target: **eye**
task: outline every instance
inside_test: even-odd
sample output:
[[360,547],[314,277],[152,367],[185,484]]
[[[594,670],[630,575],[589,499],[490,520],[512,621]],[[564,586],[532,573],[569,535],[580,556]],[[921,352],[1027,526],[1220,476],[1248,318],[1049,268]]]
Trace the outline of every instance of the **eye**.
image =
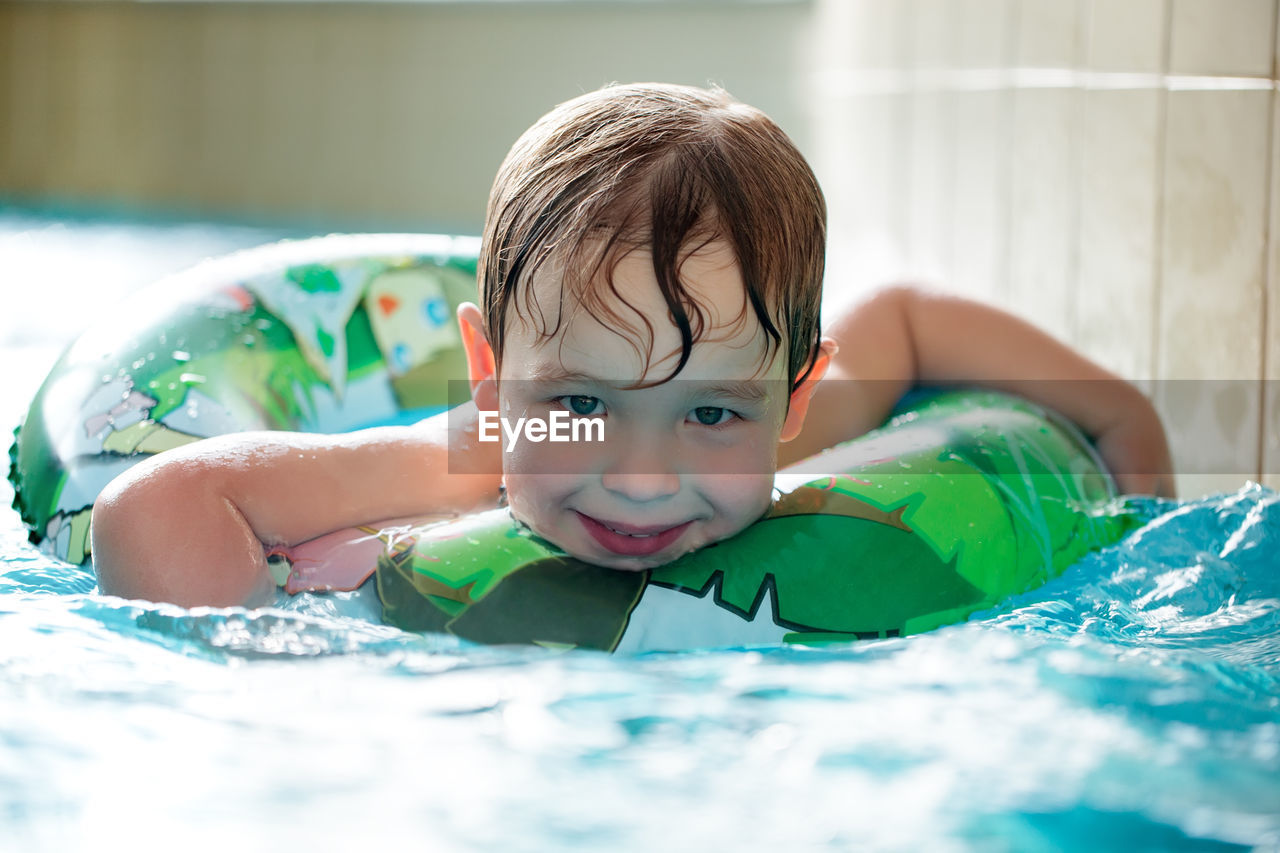
[[702,406],[692,409],[690,413],[694,421],[703,426],[722,426],[737,416],[735,413],[727,408],[714,406]]
[[555,399],[566,409],[577,416],[603,415],[603,405],[599,398],[587,395],[565,395]]

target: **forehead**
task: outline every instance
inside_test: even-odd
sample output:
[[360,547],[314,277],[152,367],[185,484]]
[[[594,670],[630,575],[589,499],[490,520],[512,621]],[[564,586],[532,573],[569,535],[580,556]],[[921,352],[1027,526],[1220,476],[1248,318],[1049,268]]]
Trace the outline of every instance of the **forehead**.
[[[625,385],[667,379],[680,361],[681,337],[657,283],[650,251],[643,246],[629,251],[612,266],[604,264],[596,279],[586,284],[600,308],[593,312],[574,302],[564,285],[568,271],[561,264],[545,263],[531,281],[529,296],[536,310],[512,312],[506,333],[503,375],[534,377],[569,373],[584,374]],[[773,378],[785,368],[776,352],[770,353],[765,334],[749,302],[735,254],[726,242],[715,240],[697,247],[682,259],[679,269],[684,291],[706,318],[699,335],[694,306],[688,307],[695,340],[689,360],[679,375],[681,379],[740,379]]]

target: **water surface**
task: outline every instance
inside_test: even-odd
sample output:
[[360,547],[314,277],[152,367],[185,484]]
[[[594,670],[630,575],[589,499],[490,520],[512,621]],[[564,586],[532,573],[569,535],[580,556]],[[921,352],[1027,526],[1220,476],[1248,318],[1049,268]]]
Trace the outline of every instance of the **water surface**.
[[[0,489],[0,801],[0,845],[11,850],[131,849],[154,844],[201,850],[347,849],[405,842],[426,850],[880,849],[927,850],[1231,850],[1280,848],[1280,495],[1252,484],[1214,499],[1146,505],[1151,523],[1119,545],[1092,556],[1045,587],[962,624],[919,636],[823,648],[760,648],[633,656],[469,646],[451,638],[415,636],[352,615],[342,596],[303,595],[262,610],[181,608],[101,597],[89,572],[48,559],[27,544],[6,482]],[[265,229],[54,219],[0,208],[0,256],[6,265],[4,295],[18,311],[0,313],[0,428],[9,431],[60,349],[107,301],[198,259],[279,236]]]

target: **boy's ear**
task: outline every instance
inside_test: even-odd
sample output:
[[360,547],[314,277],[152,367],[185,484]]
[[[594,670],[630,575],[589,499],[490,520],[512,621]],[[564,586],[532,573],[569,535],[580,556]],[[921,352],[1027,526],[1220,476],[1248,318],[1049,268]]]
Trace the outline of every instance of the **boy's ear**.
[[497,410],[497,375],[496,360],[491,346],[484,331],[482,314],[475,304],[467,302],[459,305],[456,314],[462,337],[468,368],[468,376],[472,399],[480,410]]
[[799,434],[803,426],[814,391],[819,382],[823,378],[830,366],[832,359],[838,351],[838,346],[834,338],[824,337],[820,341],[819,352],[814,361],[813,369],[800,385],[791,393],[788,412],[780,436],[780,441],[785,442],[792,440]]

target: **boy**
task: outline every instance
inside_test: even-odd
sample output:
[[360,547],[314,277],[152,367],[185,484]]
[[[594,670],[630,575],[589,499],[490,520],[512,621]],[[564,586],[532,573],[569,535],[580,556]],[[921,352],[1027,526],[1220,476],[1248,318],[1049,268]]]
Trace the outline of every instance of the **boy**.
[[[886,290],[838,319],[827,338],[820,337],[819,314],[825,245],[825,205],[815,178],[799,152],[769,118],[723,93],[662,84],[610,87],[561,104],[518,139],[498,173],[489,201],[479,269],[482,307],[466,304],[458,310],[474,401],[421,424],[330,436],[248,432],[215,438],[147,460],[108,486],[95,506],[93,553],[102,592],[189,605],[254,604],[274,597],[265,555],[338,529],[390,519],[491,507],[504,485],[514,517],[573,556],[616,569],[646,569],[738,532],[766,512],[776,469],[879,425],[899,397],[916,382],[982,384],[1022,394],[1063,413],[1092,436],[1126,491],[1168,492],[1169,459],[1162,428],[1150,404],[1135,389],[1018,320],[977,304],[898,288]],[[481,442],[480,411],[496,412],[509,422],[552,414],[603,419],[606,442],[591,444]]]

